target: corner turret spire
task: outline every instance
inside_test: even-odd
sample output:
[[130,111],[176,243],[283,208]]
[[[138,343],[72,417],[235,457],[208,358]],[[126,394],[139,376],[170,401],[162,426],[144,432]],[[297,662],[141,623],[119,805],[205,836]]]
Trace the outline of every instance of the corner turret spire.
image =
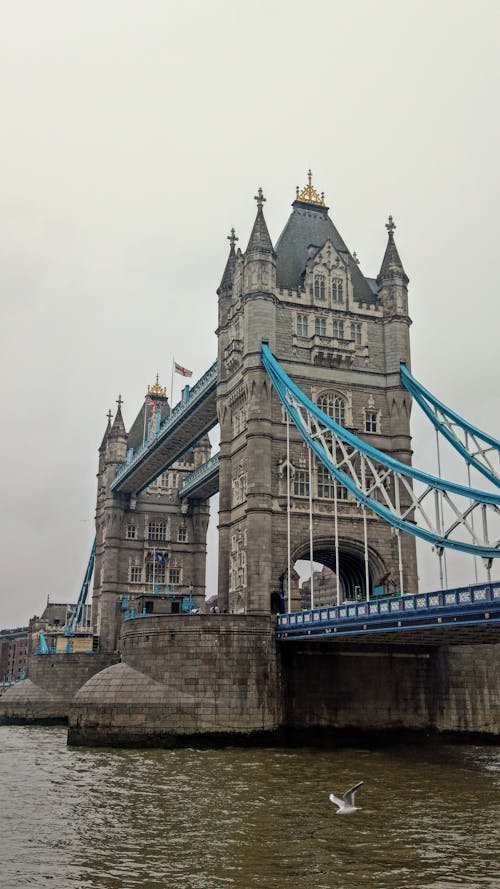
[[126,437],[126,432],[124,423],[121,411],[121,406],[123,402],[120,394],[116,402],[118,406],[113,423],[109,433],[109,437],[115,438],[122,437]]
[[107,425],[101,444],[99,448],[99,452],[104,451],[106,444],[108,438],[112,427],[111,425],[112,413],[110,409],[106,415],[107,419]]
[[269,253],[274,253],[273,245],[268,231],[263,212],[263,204],[266,200],[263,194],[262,188],[259,187],[257,195],[253,198],[257,201],[257,214],[247,247],[246,253],[252,252]]
[[379,285],[391,280],[395,277],[402,277],[406,285],[409,280],[404,270],[394,239],[394,232],[396,228],[392,215],[389,215],[388,221],[385,226],[388,233],[388,242],[377,281]]
[[217,294],[219,295],[223,292],[230,291],[232,287],[234,276],[234,271],[236,259],[235,243],[239,240],[235,233],[234,226],[227,237],[230,243],[230,250],[229,255],[219,288],[218,287]]

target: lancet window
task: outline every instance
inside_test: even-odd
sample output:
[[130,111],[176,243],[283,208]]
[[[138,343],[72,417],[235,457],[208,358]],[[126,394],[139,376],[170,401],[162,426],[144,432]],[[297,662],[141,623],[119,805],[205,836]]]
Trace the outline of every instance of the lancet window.
[[297,314],[297,336],[308,337],[308,316],[304,314]]
[[322,317],[315,317],[315,335],[326,336],[326,319]]
[[343,283],[342,279],[336,278],[332,278],[332,301],[339,303],[343,303]]
[[314,277],[314,295],[316,299],[325,300],[325,276],[321,274],[316,274]]
[[334,320],[333,323],[333,337],[339,339],[344,339],[344,321]]
[[357,322],[351,322],[350,328],[351,340],[357,344],[357,345],[361,345],[362,339],[362,327],[361,323]]

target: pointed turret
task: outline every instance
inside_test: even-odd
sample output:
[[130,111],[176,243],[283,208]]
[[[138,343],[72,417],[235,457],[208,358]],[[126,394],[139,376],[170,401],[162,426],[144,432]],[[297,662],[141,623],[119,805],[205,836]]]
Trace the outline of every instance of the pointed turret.
[[265,198],[260,187],[255,198],[257,202],[257,214],[244,257],[243,282],[243,295],[250,293],[274,293],[276,286],[276,256],[263,213],[263,205]]
[[107,437],[107,441],[106,456],[108,461],[116,463],[120,463],[125,460],[127,448],[127,435],[121,411],[122,400],[120,395],[117,401],[118,406],[112,426]]
[[107,442],[112,426],[111,424],[112,414],[111,410],[109,410],[107,415],[107,425],[101,444],[99,448],[99,453],[104,452]]
[[121,411],[121,407],[122,403],[121,394],[117,400],[118,406],[112,426],[109,433],[109,437],[112,438],[126,437],[126,432],[124,423]]
[[399,373],[399,365],[401,361],[409,366],[410,357],[409,342],[409,326],[411,322],[408,313],[408,284],[409,280],[404,270],[394,239],[395,223],[390,215],[386,227],[388,234],[388,241],[379,275],[376,280],[378,288],[378,295],[383,307],[385,324],[386,366],[386,372]]
[[263,212],[263,204],[266,200],[261,189],[259,187],[257,196],[254,198],[257,202],[257,214],[250,237],[245,255],[255,252],[260,253],[270,253],[274,255],[274,250]]
[[236,262],[236,255],[235,244],[238,238],[235,234],[235,229],[232,227],[230,235],[226,238],[230,241],[230,251],[220,285],[216,292],[218,296],[229,293],[231,292],[234,278],[234,273]]
[[107,426],[100,446],[98,450],[99,456],[98,468],[98,472],[97,477],[100,478],[105,468],[106,451],[110,432],[112,427],[111,426],[112,413],[109,409],[107,416]]
[[406,286],[409,280],[404,270],[394,239],[394,231],[396,226],[390,214],[386,227],[388,234],[388,241],[386,249],[379,274],[377,278],[377,282],[381,287],[386,283],[393,283],[397,279],[402,280]]

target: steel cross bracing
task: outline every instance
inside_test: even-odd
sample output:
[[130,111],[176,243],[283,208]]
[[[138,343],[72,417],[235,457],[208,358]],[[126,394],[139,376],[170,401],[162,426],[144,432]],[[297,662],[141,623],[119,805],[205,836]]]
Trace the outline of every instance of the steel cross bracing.
[[427,390],[413,377],[404,364],[400,364],[400,374],[402,383],[431,421],[438,432],[443,435],[468,464],[475,468],[497,487],[500,487],[500,441],[485,433],[469,423],[454,411],[441,402]]
[[358,502],[391,524],[397,532],[406,531],[429,542],[440,551],[447,548],[479,556],[489,561],[500,556],[500,540],[489,540],[489,528],[500,524],[500,494],[480,491],[435,477],[402,463],[372,447],[339,425],[313,403],[288,376],[271,353],[267,345],[262,345],[262,360],[282,403],[308,446],[333,477],[334,482],[346,489]]

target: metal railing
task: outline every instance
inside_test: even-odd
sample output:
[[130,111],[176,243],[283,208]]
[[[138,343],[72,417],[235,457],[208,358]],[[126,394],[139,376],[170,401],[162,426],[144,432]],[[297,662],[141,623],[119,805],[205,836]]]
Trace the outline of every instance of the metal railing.
[[338,606],[324,606],[310,610],[285,614],[278,617],[278,630],[316,625],[324,622],[350,620],[358,618],[365,620],[372,618],[394,614],[411,613],[427,610],[454,608],[500,601],[500,582],[489,584],[481,584],[434,592],[414,594],[361,602],[346,602]]

